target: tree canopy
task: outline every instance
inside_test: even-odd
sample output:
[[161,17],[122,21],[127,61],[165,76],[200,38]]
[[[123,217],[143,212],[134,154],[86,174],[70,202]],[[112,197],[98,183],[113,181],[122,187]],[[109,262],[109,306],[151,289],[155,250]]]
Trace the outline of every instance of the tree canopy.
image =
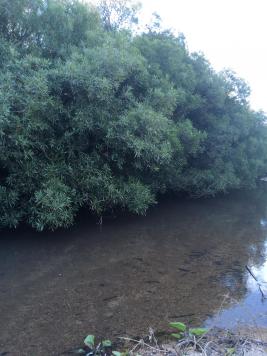
[[258,177],[266,173],[267,147],[266,117],[263,113],[251,110],[248,102],[249,86],[229,70],[217,74],[202,54],[189,53],[183,35],[176,36],[170,31],[162,30],[157,26],[151,26],[145,31],[136,33],[129,25],[137,22],[138,5],[126,0],[116,1],[101,1],[98,7],[73,0],[0,0],[0,227],[15,227],[25,222],[37,229],[66,227],[72,224],[79,209],[83,207],[100,216],[106,211],[117,208],[140,214],[145,213],[148,207],[156,202],[158,195],[167,192],[182,192],[196,197],[212,195],[221,192],[255,186]]

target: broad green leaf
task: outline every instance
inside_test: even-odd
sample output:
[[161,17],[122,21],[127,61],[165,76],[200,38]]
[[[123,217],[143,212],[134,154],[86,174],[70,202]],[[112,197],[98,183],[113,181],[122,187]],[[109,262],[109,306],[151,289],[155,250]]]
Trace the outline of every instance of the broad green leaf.
[[171,336],[177,339],[180,339],[184,336],[180,333],[172,333]]
[[180,322],[173,322],[169,323],[170,326],[179,330],[180,331],[184,332],[186,329],[186,325],[184,323]]
[[209,331],[205,328],[192,328],[188,330],[190,331],[189,332],[194,335],[197,336],[201,336],[207,333]]
[[102,346],[105,347],[111,347],[112,346],[112,342],[109,340],[103,340],[102,342]]
[[95,336],[93,335],[89,335],[85,338],[84,343],[85,345],[91,348],[95,347],[94,346],[95,340]]

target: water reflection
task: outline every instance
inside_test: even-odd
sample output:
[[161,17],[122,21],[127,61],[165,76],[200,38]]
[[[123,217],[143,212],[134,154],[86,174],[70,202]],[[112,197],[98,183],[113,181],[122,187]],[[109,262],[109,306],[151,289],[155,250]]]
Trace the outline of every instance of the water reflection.
[[[261,218],[259,221],[262,231],[265,240],[260,244],[252,243],[249,247],[250,255],[248,259],[248,265],[247,272],[243,276],[243,280],[235,285],[235,279],[229,274],[226,275],[226,282],[231,292],[224,296],[223,303],[217,312],[206,320],[205,325],[210,327],[214,325],[228,328],[245,325],[246,326],[267,326],[267,244],[267,218]],[[245,287],[244,294],[241,299],[235,299],[235,288],[239,288],[240,284]],[[237,278],[241,278],[239,274]]]
[[[181,320],[193,325],[212,324],[230,326],[243,319],[247,322],[257,315],[261,324],[267,326],[266,305],[261,303],[261,296],[245,267],[249,264],[256,276],[267,281],[266,246],[267,229],[261,223],[265,216],[267,194],[254,192],[248,194],[243,193],[212,199],[192,201],[184,200],[165,201],[150,211],[146,217],[126,217],[114,220],[104,219],[104,225],[101,232],[97,225],[83,221],[71,231],[54,234],[25,232],[18,234],[3,233],[0,242],[0,302],[1,314],[0,337],[0,351],[14,352],[14,338],[23,345],[26,355],[57,355],[59,351],[73,347],[89,332],[105,337],[113,337],[126,334],[134,336],[146,333],[150,325],[164,332],[170,320]],[[221,309],[225,294],[231,296],[235,301],[225,300]]]
[[252,292],[255,292],[259,290],[259,283],[263,291],[267,298],[267,289],[266,291],[267,285],[267,242],[265,242],[264,250],[263,254],[264,258],[264,262],[259,266],[254,266],[250,267],[250,268],[253,275],[252,277],[251,274],[247,280],[247,289]]

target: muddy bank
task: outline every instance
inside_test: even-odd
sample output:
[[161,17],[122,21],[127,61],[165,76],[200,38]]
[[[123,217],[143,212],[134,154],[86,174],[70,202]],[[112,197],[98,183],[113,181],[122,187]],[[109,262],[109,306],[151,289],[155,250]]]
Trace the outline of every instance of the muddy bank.
[[[201,329],[197,328],[193,329],[188,328],[183,332],[178,333],[181,337],[177,338],[177,334],[168,333],[164,335],[155,333],[152,328],[149,328],[148,335],[142,338],[137,338],[123,337],[119,338],[113,343],[109,340],[99,341],[101,340],[95,340],[95,336],[89,335],[85,338],[83,346],[76,349],[64,351],[61,355],[74,355],[93,356],[97,355],[102,356],[125,356],[129,355],[136,356],[194,356],[229,356],[233,355],[238,356],[258,356],[267,355],[267,329],[258,327],[250,328],[249,327],[237,329],[232,331],[215,327],[211,329]],[[182,323],[175,323],[184,327],[187,327]]]
[[233,355],[238,356],[260,356],[267,355],[267,328],[253,328],[245,327],[236,329],[232,331],[215,327],[211,329],[204,335],[200,337],[184,337],[178,341],[173,341],[170,337],[166,336],[161,340],[153,333],[145,338],[138,340],[129,340],[127,345],[124,350],[132,352],[137,355],[146,356],[160,356],[164,355],[169,356],[229,356]]

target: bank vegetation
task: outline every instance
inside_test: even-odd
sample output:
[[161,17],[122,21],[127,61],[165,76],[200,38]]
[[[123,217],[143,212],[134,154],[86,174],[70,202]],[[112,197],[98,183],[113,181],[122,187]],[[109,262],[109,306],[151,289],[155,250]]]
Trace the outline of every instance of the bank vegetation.
[[202,54],[189,52],[183,34],[175,35],[172,31],[162,29],[158,15],[146,28],[137,29],[139,5],[126,0],[114,1],[103,0],[96,6],[74,0],[0,0],[0,226],[13,228],[24,222],[39,230],[71,226],[81,207],[99,216],[110,210],[119,209],[142,215],[164,192],[184,193],[194,197],[208,196],[236,189],[254,187],[258,178],[266,173],[267,148],[265,115],[250,108],[248,100],[250,90],[247,84],[229,69],[217,73]]

